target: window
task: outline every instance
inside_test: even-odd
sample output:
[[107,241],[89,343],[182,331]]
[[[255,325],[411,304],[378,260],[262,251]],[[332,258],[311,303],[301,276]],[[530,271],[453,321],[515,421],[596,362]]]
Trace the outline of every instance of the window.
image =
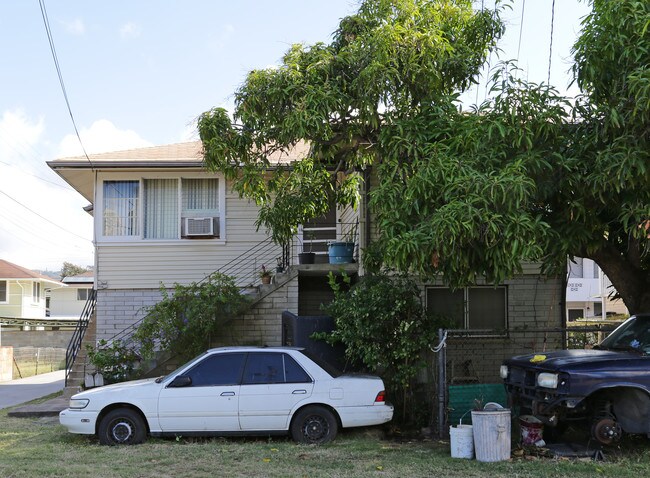
[[35,304],[36,303],[40,302],[41,292],[41,284],[37,282],[33,282],[32,296],[32,300]]
[[427,289],[427,308],[430,313],[445,316],[453,321],[452,327],[460,329],[489,330],[507,329],[507,306],[506,302],[507,294],[507,287],[478,286],[455,290],[439,287],[432,287]]
[[88,299],[88,293],[89,289],[77,289],[77,300],[80,301],[87,301]]
[[250,353],[246,365],[244,373],[243,384],[262,384],[285,383],[307,383],[312,381],[310,377],[297,363],[293,358],[286,354],[282,353]]
[[139,181],[105,181],[103,185],[103,198],[104,202],[103,211],[103,234],[106,236],[135,236],[139,235],[138,201],[139,197]]
[[196,237],[220,237],[221,198],[218,178],[162,178],[152,179],[117,181],[103,181],[103,235],[107,237],[124,237],[141,238],[147,240],[165,240]]
[[192,386],[210,386],[233,385],[239,384],[241,378],[241,374],[246,354],[244,353],[212,354],[194,366],[186,375],[190,377],[192,381]]
[[8,284],[6,280],[2,280],[1,282],[0,280],[0,302],[7,302],[8,300]]

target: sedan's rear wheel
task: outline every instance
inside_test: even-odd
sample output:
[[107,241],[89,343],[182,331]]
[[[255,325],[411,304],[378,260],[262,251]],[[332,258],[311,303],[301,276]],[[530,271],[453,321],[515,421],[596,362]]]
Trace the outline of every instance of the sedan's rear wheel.
[[103,417],[100,423],[98,431],[99,442],[104,445],[130,445],[142,443],[146,437],[147,430],[143,419],[136,411],[126,408],[122,408],[113,410]]
[[309,406],[299,411],[293,418],[290,431],[293,439],[297,442],[307,444],[324,444],[330,442],[336,437],[338,430],[338,424],[334,415],[326,408],[319,406]]

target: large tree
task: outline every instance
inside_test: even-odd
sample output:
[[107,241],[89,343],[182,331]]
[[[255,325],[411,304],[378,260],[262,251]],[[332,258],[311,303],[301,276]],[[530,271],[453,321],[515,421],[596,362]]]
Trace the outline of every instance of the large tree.
[[[204,113],[198,122],[207,165],[226,174],[240,194],[255,199],[261,207],[258,224],[270,229],[278,241],[287,238],[300,223],[324,213],[333,194],[339,204],[356,204],[362,170],[371,170],[378,181],[370,191],[370,203],[380,237],[365,253],[368,266],[385,266],[430,277],[440,274],[452,286],[471,284],[479,275],[497,283],[521,271],[521,261],[541,261],[548,272],[562,272],[568,254],[594,258],[611,278],[631,311],[650,310],[648,251],[649,192],[648,183],[648,7],[647,2],[595,2],[576,47],[576,79],[586,95],[573,105],[548,85],[531,84],[518,80],[512,65],[501,65],[492,76],[492,98],[466,112],[459,109],[458,95],[472,85],[503,32],[498,10],[473,10],[471,0],[365,0],[356,14],[343,19],[330,44],[294,45],[284,57],[281,67],[251,72],[237,93],[233,120],[220,108]],[[288,150],[304,139],[311,146],[305,158],[288,167],[275,167],[269,179],[270,154]]]

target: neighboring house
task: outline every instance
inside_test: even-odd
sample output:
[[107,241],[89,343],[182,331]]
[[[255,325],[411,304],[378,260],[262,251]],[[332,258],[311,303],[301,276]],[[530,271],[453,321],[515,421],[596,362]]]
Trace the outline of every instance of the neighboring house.
[[40,319],[46,317],[46,290],[62,288],[64,284],[51,278],[4,260],[0,260],[0,317],[7,318]]
[[610,280],[593,260],[577,257],[568,261],[568,278],[566,296],[566,315],[568,321],[574,321],[579,318],[606,318],[608,314],[628,314],[628,310],[621,299],[612,299],[612,294],[616,292]]
[[78,275],[65,277],[60,281],[68,287],[53,289],[50,291],[48,299],[49,303],[48,308],[50,317],[60,319],[64,318],[77,319],[80,317],[92,290],[94,287],[94,271],[89,271]]
[[[219,270],[237,277],[240,285],[258,285],[255,274],[263,266],[274,268],[277,262],[284,269],[250,313],[233,324],[221,343],[279,345],[287,341],[289,321],[283,322],[282,313],[288,310],[300,324],[310,317],[322,315],[321,304],[330,301],[333,295],[327,283],[327,273],[343,268],[353,277],[364,272],[359,262],[344,265],[328,264],[323,251],[328,241],[353,233],[359,250],[363,250],[374,233],[371,215],[367,213],[366,191],[361,191],[361,206],[355,211],[334,209],[327,217],[306,225],[291,246],[284,249],[270,244],[265,230],[256,230],[257,205],[233,192],[222,175],[208,172],[203,166],[200,142],[187,143],[59,159],[48,162],[49,166],[90,202],[94,220],[97,339],[110,339],[140,319],[148,306],[161,298],[160,285],[170,288],[176,283],[189,284]],[[541,277],[537,265],[524,264],[522,275],[496,287],[482,283],[460,290],[450,290],[439,283],[423,284],[422,295],[430,311],[450,315],[460,330],[497,330],[501,331],[469,339],[481,341],[481,350],[489,349],[482,363],[492,376],[497,376],[501,357],[509,350],[510,342],[507,332],[513,328],[562,326],[563,278]],[[315,264],[298,265],[295,257],[304,249],[311,249],[321,254]],[[300,145],[288,155],[272,157],[272,163],[288,162],[306,152],[306,145]]]

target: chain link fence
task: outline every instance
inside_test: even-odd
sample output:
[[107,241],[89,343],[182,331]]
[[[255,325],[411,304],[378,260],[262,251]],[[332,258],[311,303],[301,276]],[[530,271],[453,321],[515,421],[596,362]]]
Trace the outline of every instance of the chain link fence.
[[440,330],[440,342],[445,345],[435,349],[430,363],[437,395],[434,406],[433,428],[440,437],[448,436],[449,425],[469,422],[472,409],[482,408],[486,403],[495,402],[507,407],[507,399],[503,382],[499,374],[500,364],[509,357],[569,348],[575,349],[590,348],[608,335],[619,323],[602,325],[562,328],[516,329],[502,332],[473,330]]
[[42,347],[15,347],[13,350],[13,379],[22,378],[63,369],[65,366],[66,348]]

